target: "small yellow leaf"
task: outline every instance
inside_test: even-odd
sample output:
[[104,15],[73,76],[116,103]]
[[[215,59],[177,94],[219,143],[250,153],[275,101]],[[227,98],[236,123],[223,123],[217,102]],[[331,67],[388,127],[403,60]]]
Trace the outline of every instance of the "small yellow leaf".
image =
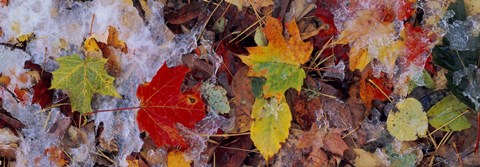
[[285,99],[279,102],[274,98],[268,101],[264,99],[257,98],[254,103],[251,116],[254,120],[252,123],[250,130],[251,134],[251,138],[255,145],[266,160],[273,157],[276,152],[278,152],[281,147],[281,143],[285,142],[287,138],[289,133],[290,123],[292,118],[288,104],[285,101]]
[[369,56],[368,55],[368,51],[364,49],[360,49],[359,51],[355,51],[359,48],[351,48],[350,54],[351,53],[352,53],[350,56],[350,68],[353,72],[356,69],[360,69],[358,70],[363,71],[365,68],[370,62],[371,61]]
[[186,161],[185,158],[184,153],[180,151],[176,150],[175,150],[168,152],[167,165],[169,167],[190,167],[191,159],[190,161]]
[[428,128],[428,119],[426,114],[423,110],[422,104],[417,100],[413,98],[407,98],[396,105],[398,111],[391,111],[387,119],[387,129],[394,137],[400,141],[413,141],[420,137],[426,137],[426,133]]

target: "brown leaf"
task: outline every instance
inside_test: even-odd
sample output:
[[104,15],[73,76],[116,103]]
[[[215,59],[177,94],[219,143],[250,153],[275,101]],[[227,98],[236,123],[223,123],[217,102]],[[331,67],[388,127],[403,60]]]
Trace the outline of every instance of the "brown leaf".
[[167,21],[168,22],[172,24],[182,24],[192,20],[196,18],[201,14],[204,9],[202,2],[192,2],[192,3],[185,5],[173,13],[165,16],[165,17]]
[[[9,0],[0,0],[0,5],[2,7],[8,6]],[[0,31],[1,31],[1,28]],[[0,35],[1,38],[1,35]],[[0,34],[2,34],[0,33]]]
[[[221,167],[233,167],[240,166],[244,163],[243,162],[249,153],[249,152],[244,151],[225,148],[219,147],[219,148],[215,150],[216,159],[215,164],[216,166]],[[233,142],[228,143],[224,145],[223,146],[231,148],[249,150],[252,148],[253,143],[249,135],[247,136],[242,136],[233,140]]]
[[48,148],[46,148],[43,153],[46,156],[48,156],[48,160],[52,162],[58,166],[64,166],[68,164],[69,163],[68,156],[64,154],[64,152],[60,149],[54,146]]
[[235,97],[233,103],[235,104],[234,115],[236,117],[235,122],[236,131],[241,132],[245,132],[250,130],[251,121],[252,121],[251,117],[252,107],[255,99],[252,90],[251,79],[247,75],[249,69],[246,66],[238,70],[233,79],[232,82],[233,93]]

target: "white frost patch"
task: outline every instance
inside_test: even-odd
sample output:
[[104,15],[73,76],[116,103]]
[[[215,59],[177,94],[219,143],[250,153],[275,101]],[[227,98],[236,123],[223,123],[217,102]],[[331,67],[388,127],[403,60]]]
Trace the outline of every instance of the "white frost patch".
[[[119,93],[123,95],[122,99],[100,96],[95,96],[92,108],[98,110],[113,109],[139,106],[139,102],[136,96],[136,89],[139,84],[150,81],[165,61],[170,67],[179,64],[183,54],[190,53],[197,45],[197,37],[201,30],[199,25],[189,33],[173,35],[166,26],[163,17],[163,4],[153,0],[147,0],[146,18],[148,25],[144,22],[130,0],[99,0],[88,2],[71,1],[11,0],[8,6],[0,9],[0,26],[4,32],[4,36],[0,38],[0,42],[13,44],[20,35],[34,33],[36,37],[28,43],[25,54],[21,51],[12,51],[4,47],[0,47],[0,58],[16,56],[8,63],[0,63],[0,72],[11,68],[23,69],[23,62],[30,59],[47,71],[53,71],[59,67],[54,58],[75,53],[80,54],[84,51],[83,46],[84,39],[89,37],[91,26],[93,34],[101,34],[106,32],[109,25],[118,29],[120,40],[125,41],[128,47],[128,53],[115,52],[122,67],[121,75],[116,78],[115,85]],[[22,106],[11,99],[7,102],[4,98],[4,107],[27,126],[17,154],[18,165],[25,166],[32,163],[32,158],[41,155],[45,149],[57,140],[50,139],[42,127],[46,119],[46,113],[32,114],[41,108],[37,105],[30,105]],[[114,159],[119,166],[127,166],[125,158],[133,152],[140,152],[143,142],[139,137],[140,132],[137,125],[135,116],[137,109],[95,114],[95,126],[102,122],[105,130],[101,137],[105,139],[115,139],[119,147],[119,153]],[[93,163],[90,153],[97,152],[93,142],[95,134],[87,134],[89,143],[71,151],[74,160],[81,161],[86,165]],[[47,159],[42,157],[41,166],[49,166]],[[2,97],[8,97],[7,93],[3,93]]]

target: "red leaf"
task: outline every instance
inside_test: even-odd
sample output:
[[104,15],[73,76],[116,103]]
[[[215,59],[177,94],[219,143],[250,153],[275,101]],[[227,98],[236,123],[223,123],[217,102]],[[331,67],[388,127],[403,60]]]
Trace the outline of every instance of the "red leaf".
[[381,72],[380,78],[377,78],[373,76],[371,67],[367,67],[362,73],[362,78],[360,82],[360,95],[361,99],[365,102],[367,109],[367,111],[370,111],[372,104],[371,105],[372,100],[377,99],[383,101],[387,100],[387,96],[389,96],[393,90],[393,85],[387,77],[385,73]]
[[165,63],[154,77],[151,82],[140,85],[137,90],[137,97],[141,100],[140,104],[141,108],[138,113],[137,118],[140,130],[144,130],[148,132],[157,146],[177,146],[188,147],[186,141],[180,134],[176,126],[177,122],[188,128],[193,128],[196,122],[205,117],[205,105],[200,97],[200,93],[195,91],[190,91],[182,93],[180,89],[184,79],[189,70],[186,66],[180,66],[169,68],[167,68]]
[[52,78],[52,74],[43,70],[40,65],[35,64],[30,61],[26,61],[28,62],[25,62],[24,68],[36,71],[40,74],[40,79],[38,83],[33,86],[34,94],[32,100],[33,103],[37,103],[43,108],[47,107],[48,104],[49,106],[52,102],[52,99],[54,94],[54,90],[49,88],[51,85]]

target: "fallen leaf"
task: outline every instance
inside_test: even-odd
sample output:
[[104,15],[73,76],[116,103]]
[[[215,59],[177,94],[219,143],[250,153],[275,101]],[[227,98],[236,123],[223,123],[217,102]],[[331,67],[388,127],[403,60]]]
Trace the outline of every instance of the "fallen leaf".
[[398,111],[392,110],[388,116],[387,121],[387,129],[397,140],[402,141],[413,141],[420,137],[425,137],[428,129],[428,119],[425,112],[423,112],[423,108],[421,103],[417,100],[413,98],[408,98],[396,104]]
[[238,128],[238,132],[245,132],[250,130],[251,123],[252,119],[251,117],[252,107],[254,103],[255,99],[252,90],[252,80],[247,75],[248,71],[248,67],[245,66],[237,71],[232,81],[232,86],[234,97],[233,102],[235,105],[234,113],[235,117],[235,128]]
[[[216,166],[220,166],[233,167],[241,166],[244,162],[245,158],[248,156],[249,152],[245,151],[242,151],[245,150],[249,150],[251,149],[253,145],[252,140],[251,140],[249,135],[245,135],[234,139],[232,142],[228,142],[227,144],[223,145],[224,147],[217,148],[214,153],[216,158],[215,163]],[[237,148],[235,149],[228,149],[230,148]],[[237,150],[238,149],[244,149],[243,150]]]
[[185,160],[185,157],[184,152],[182,152],[178,150],[173,150],[168,153],[167,164],[168,167],[190,167],[191,160],[189,161]]
[[78,55],[74,54],[73,55],[61,57],[57,59],[61,67],[53,72],[53,80],[50,89],[61,89],[69,95],[73,111],[78,111],[83,114],[92,111],[91,104],[92,98],[95,93],[117,97],[121,97],[116,90],[113,84],[115,78],[108,75],[104,69],[104,65],[107,60],[103,58],[96,58],[86,57],[84,61]]
[[225,0],[225,1],[234,5],[237,6],[238,10],[241,11],[242,11],[244,6],[245,7],[253,6],[256,11],[259,11],[261,7],[266,7],[274,4],[272,0]]
[[187,22],[196,18],[203,13],[204,8],[205,9],[202,4],[202,2],[193,2],[183,6],[179,9],[173,13],[165,16],[166,19],[168,23],[175,24],[182,24]]
[[[0,6],[4,7],[7,6],[8,6],[9,0],[0,0]],[[0,35],[0,37],[1,37],[1,36]]]
[[51,85],[52,79],[52,73],[43,70],[40,65],[34,63],[30,61],[26,61],[28,62],[25,62],[25,68],[38,72],[40,74],[40,78],[36,84],[32,87],[34,91],[32,101],[33,103],[37,103],[43,108],[47,107],[48,105],[52,104],[52,100],[54,95],[54,90],[50,89],[49,89]]
[[285,142],[287,138],[289,133],[290,123],[292,118],[288,104],[285,101],[285,99],[279,102],[274,98],[268,100],[257,98],[253,106],[252,115],[253,120],[250,130],[252,140],[264,158],[268,160],[273,157],[274,154],[278,152],[281,147],[281,143]]
[[367,152],[362,149],[354,149],[355,153],[356,153],[356,157],[354,161],[354,165],[360,167],[369,167],[378,166],[382,166],[382,164],[374,153]]
[[461,114],[469,108],[465,104],[461,103],[454,95],[450,94],[445,97],[434,105],[428,110],[427,115],[429,118],[429,122],[433,127],[438,128],[446,124],[441,130],[446,131],[460,131],[471,127],[471,124],[465,116],[462,116],[451,122],[450,121]]
[[282,28],[280,21],[271,17],[267,17],[266,22],[266,26],[263,30],[268,41],[268,45],[265,47],[260,46],[247,48],[250,54],[249,56],[240,56],[243,62],[250,67],[249,76],[258,77],[265,77],[266,81],[263,87],[263,93],[264,97],[275,97],[280,100],[282,99],[286,90],[290,88],[296,89],[300,91],[303,81],[306,75],[300,65],[308,61],[313,48],[310,42],[303,42],[300,37],[295,21],[289,22],[286,27],[291,39],[285,40],[282,34]]
[[[362,73],[362,76],[360,82],[359,91],[360,97],[366,105],[367,111],[371,111],[370,110],[372,106],[372,100],[376,99],[382,101],[388,100],[387,96],[388,96],[392,93],[393,89],[393,83],[391,83],[391,80],[387,78],[386,74],[382,72],[379,78],[377,78],[373,76],[371,67],[367,67]],[[378,88],[375,86],[377,84]],[[368,81],[371,80],[372,82]]]
[[193,128],[196,122],[200,121],[205,115],[205,105],[200,97],[200,93],[193,90],[183,93],[181,92],[180,88],[185,77],[189,70],[186,66],[180,66],[169,68],[164,64],[157,72],[151,82],[145,83],[140,85],[137,90],[137,96],[140,100],[140,105],[141,107],[137,115],[137,119],[140,130],[149,132],[149,134],[158,146],[178,146],[187,147],[186,141],[180,134],[176,126],[177,122],[188,128]]
[[48,160],[57,166],[64,166],[68,164],[69,162],[68,158],[61,149],[58,148],[54,146],[53,146],[46,148],[43,152],[44,156],[48,156]]

